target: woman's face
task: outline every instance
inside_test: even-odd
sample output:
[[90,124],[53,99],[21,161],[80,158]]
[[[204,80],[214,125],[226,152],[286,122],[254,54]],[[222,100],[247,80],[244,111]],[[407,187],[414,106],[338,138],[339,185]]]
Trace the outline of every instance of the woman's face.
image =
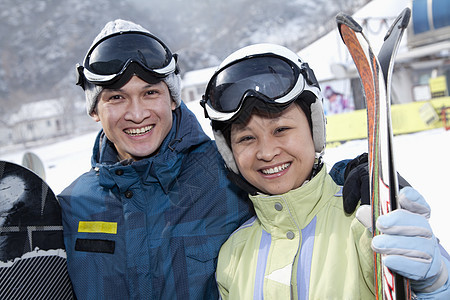
[[231,131],[231,146],[234,158],[241,173],[246,180],[265,194],[282,194],[299,187],[310,177],[315,159],[315,150],[310,128],[308,121],[303,111],[296,103],[281,112],[273,114],[257,111],[253,112],[247,121],[241,124],[232,124]]

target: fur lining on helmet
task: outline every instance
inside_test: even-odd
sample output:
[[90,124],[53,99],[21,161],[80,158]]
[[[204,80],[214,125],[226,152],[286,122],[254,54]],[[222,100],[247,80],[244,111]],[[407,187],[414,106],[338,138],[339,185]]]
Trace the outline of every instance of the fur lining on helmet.
[[182,99],[181,98],[181,77],[179,74],[171,73],[166,77],[162,80],[167,84],[168,88],[173,101],[176,103],[176,107],[178,107],[181,103]]
[[313,134],[313,139],[316,152],[322,154],[324,153],[326,142],[326,134],[325,130],[326,122],[322,104],[322,98],[318,99],[311,104],[311,115]]
[[225,162],[226,166],[232,171],[237,174],[239,174],[239,171],[234,159],[231,148],[228,145],[225,139],[225,138],[220,130],[213,130],[213,132],[218,150],[222,157]]
[[101,86],[98,86],[91,83],[85,80],[84,81],[84,87],[86,103],[86,109],[89,116],[91,116],[95,109],[98,100],[98,96],[99,96],[103,89]]

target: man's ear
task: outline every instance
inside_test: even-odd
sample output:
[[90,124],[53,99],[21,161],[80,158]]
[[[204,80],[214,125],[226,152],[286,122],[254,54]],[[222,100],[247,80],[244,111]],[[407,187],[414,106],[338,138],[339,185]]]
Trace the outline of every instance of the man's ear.
[[96,122],[100,122],[100,118],[95,109],[90,115],[92,119]]

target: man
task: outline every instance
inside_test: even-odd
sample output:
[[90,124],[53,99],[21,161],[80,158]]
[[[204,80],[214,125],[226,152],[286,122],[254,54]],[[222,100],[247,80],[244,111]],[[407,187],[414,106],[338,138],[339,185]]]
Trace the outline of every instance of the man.
[[85,58],[83,65],[77,67],[79,78],[78,83],[85,91],[88,114],[103,126],[95,142],[90,171],[82,175],[59,195],[63,213],[64,237],[68,259],[68,270],[78,299],[124,299],[135,298],[158,299],[213,299],[218,297],[214,274],[219,250],[222,244],[235,229],[254,214],[245,194],[226,180],[227,171],[214,143],[203,132],[196,118],[181,101],[180,94],[181,90],[176,58],[161,40],[139,25],[124,20],[116,20],[107,24],[95,39]]

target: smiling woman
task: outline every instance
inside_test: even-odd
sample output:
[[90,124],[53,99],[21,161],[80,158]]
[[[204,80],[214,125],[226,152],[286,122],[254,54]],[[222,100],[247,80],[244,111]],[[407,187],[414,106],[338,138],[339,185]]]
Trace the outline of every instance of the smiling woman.
[[258,189],[267,194],[282,194],[299,187],[311,176],[315,156],[314,146],[310,128],[305,114],[298,105],[292,105],[278,113],[255,111],[244,123],[231,125],[231,147],[237,166],[244,178]]
[[[220,250],[216,275],[222,299],[276,298],[281,299],[374,299],[373,251],[388,254],[386,261],[411,280],[412,289],[419,295],[447,297],[449,288],[447,269],[450,265],[448,254],[439,245],[429,227],[427,218],[412,207],[425,206],[425,199],[412,188],[400,190],[404,210],[396,210],[405,215],[388,214],[383,216],[383,224],[388,226],[377,228],[385,233],[386,245],[375,237],[356,213],[348,214],[344,209],[341,188],[332,179],[322,161],[325,130],[321,93],[313,72],[303,60],[286,48],[270,44],[258,44],[242,48],[226,58],[209,81],[202,103],[206,116],[210,118],[217,145],[230,170],[234,182],[247,190],[256,212],[256,218],[252,218],[232,234]],[[417,258],[408,256],[411,251],[431,258],[424,265],[427,275],[417,270]],[[421,221],[406,227],[407,216]],[[423,232],[432,237],[425,242],[422,237]],[[362,177],[349,184],[361,185]]]

